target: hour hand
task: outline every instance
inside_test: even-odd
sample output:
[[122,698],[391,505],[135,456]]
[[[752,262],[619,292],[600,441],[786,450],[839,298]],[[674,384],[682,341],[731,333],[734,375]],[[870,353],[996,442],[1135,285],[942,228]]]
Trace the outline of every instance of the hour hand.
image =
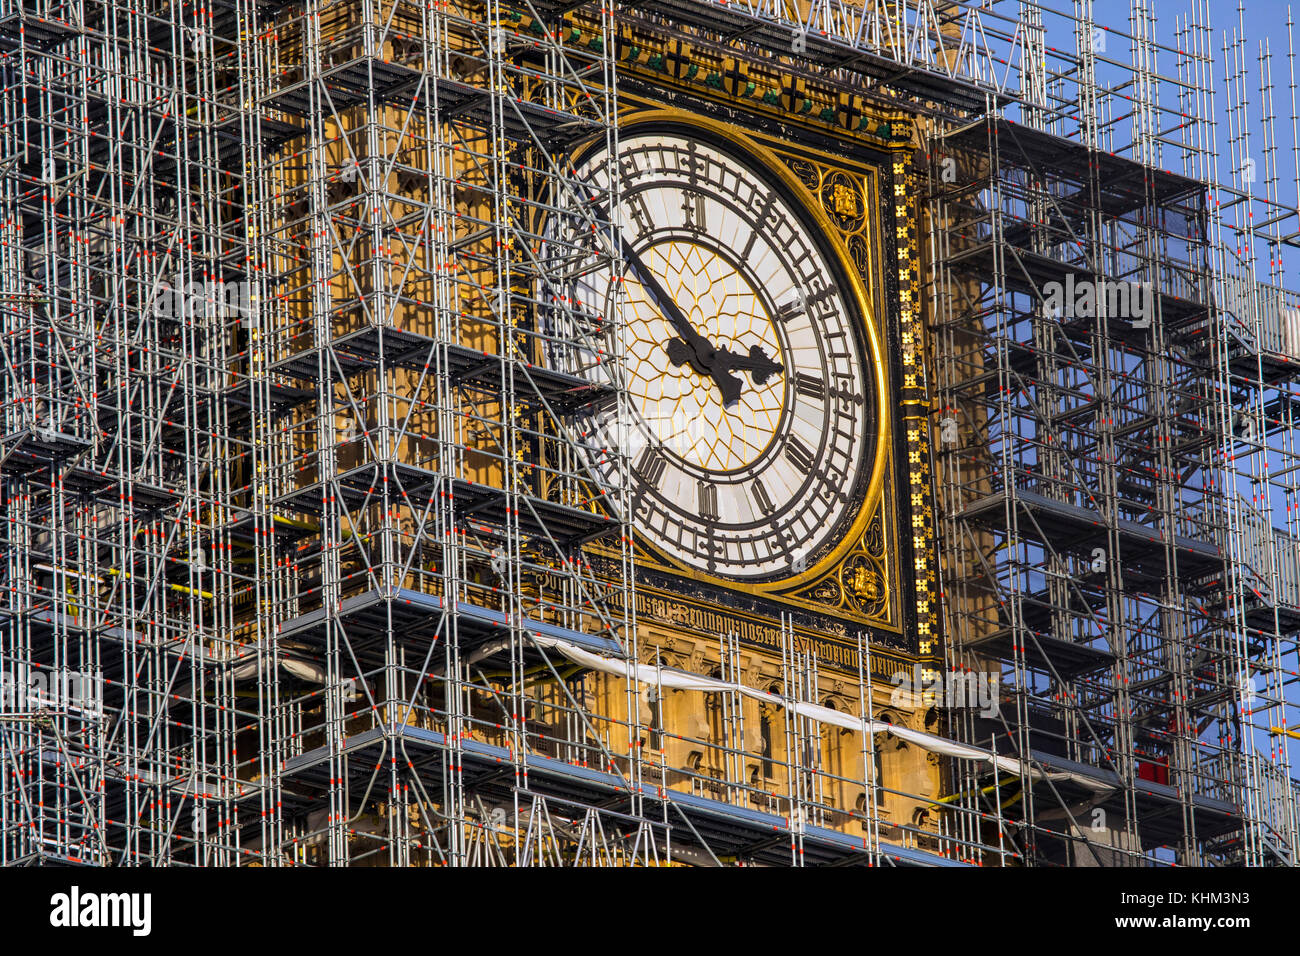
[[696,330],[651,270],[647,268],[638,255],[624,241],[622,253],[650,299],[678,335],[665,345],[670,360],[679,367],[688,363],[699,375],[710,377],[718,387],[725,407],[729,407],[739,400],[743,382],[729,372],[727,365],[719,360],[721,353],[713,347],[707,338]]
[[668,292],[619,232],[616,238],[622,255],[649,298],[678,335],[665,344],[669,358],[678,367],[688,364],[700,375],[710,377],[718,387],[725,407],[730,407],[739,401],[743,382],[729,371],[732,367],[749,369],[756,383],[761,385],[769,375],[782,369],[774,364],[758,346],[751,348],[749,356],[738,356],[728,351],[720,351],[712,346],[708,339],[697,331]]
[[696,356],[696,349],[681,338],[675,337],[667,342],[666,349],[669,359],[674,365],[679,367],[688,363],[694,364]]
[[729,407],[739,401],[743,384],[739,378],[731,373],[719,359],[724,354],[709,346],[710,360],[701,367],[697,362],[698,351],[680,338],[672,338],[666,345],[666,351],[671,362],[678,367],[689,363],[701,374],[710,376],[718,387],[725,407]]
[[729,350],[718,350],[716,364],[729,370],[740,369],[749,371],[755,384],[761,386],[765,384],[770,377],[783,372],[783,366],[770,358],[760,345],[752,345],[747,355],[734,353]]

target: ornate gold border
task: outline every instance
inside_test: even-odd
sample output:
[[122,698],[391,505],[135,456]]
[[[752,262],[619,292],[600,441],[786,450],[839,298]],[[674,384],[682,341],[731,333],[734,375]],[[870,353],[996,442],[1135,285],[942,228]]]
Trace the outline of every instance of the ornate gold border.
[[661,553],[638,535],[639,539],[669,568],[682,576],[718,587],[767,596],[814,581],[841,561],[864,532],[881,499],[886,467],[892,448],[892,433],[889,427],[891,398],[879,331],[869,293],[817,197],[809,195],[804,185],[780,160],[776,153],[739,128],[708,118],[672,109],[642,111],[620,122],[620,133],[649,123],[670,122],[685,126],[696,126],[730,140],[781,181],[793,199],[801,202],[825,237],[850,285],[864,320],[864,330],[878,397],[876,453],[862,505],[848,532],[826,556],[801,574],[765,582],[745,582],[708,574]]
[[[848,531],[828,554],[800,574],[764,582],[739,581],[703,572],[658,551],[638,533],[638,545],[654,558],[653,566],[688,579],[723,589],[810,606],[819,606],[788,592],[817,581],[838,567],[857,544],[882,505],[885,476],[893,451],[892,398],[880,331],[871,294],[817,197],[787,168],[776,151],[742,129],[707,117],[671,108],[638,110],[620,122],[620,131],[633,129],[642,124],[670,122],[687,127],[695,126],[734,143],[784,185],[794,201],[801,202],[828,243],[850,285],[850,294],[855,298],[864,321],[864,332],[878,397],[875,459],[859,512]],[[825,157],[828,163],[836,163],[836,157]],[[583,159],[582,153],[575,157],[575,164]],[[897,573],[897,561],[892,568]]]
[[930,409],[925,380],[926,359],[928,352],[921,297],[917,178],[908,154],[898,149],[892,160],[895,240],[900,316],[899,320],[903,375],[900,392],[907,462],[908,511],[911,525],[914,595],[918,655],[925,657],[937,654],[938,627],[935,529],[930,468]]

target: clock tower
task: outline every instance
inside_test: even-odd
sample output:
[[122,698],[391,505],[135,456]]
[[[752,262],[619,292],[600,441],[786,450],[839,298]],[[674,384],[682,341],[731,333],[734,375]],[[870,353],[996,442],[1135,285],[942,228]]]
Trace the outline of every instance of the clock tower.
[[[617,140],[579,143],[569,157],[576,181],[611,199],[610,231],[593,231],[590,258],[566,262],[563,290],[540,315],[548,365],[621,396],[589,408],[582,425],[584,463],[613,490],[605,504],[629,516],[634,537],[638,658],[646,664],[703,673],[753,688],[796,691],[810,703],[923,731],[938,729],[933,697],[905,692],[919,678],[934,678],[941,655],[934,615],[933,513],[919,287],[912,121],[773,72],[768,64],[731,60],[717,71],[660,70],[673,47],[647,33],[622,48],[622,107]],[[709,693],[702,712],[697,694],[651,688],[641,690],[642,752],[662,765],[664,783],[708,794],[737,780],[748,789],[741,802],[775,807],[784,793],[815,778],[823,824],[860,834],[871,818],[907,828],[929,827],[942,784],[934,757],[881,733],[870,749],[854,734],[821,725],[796,726],[780,709]],[[553,198],[569,230],[588,197],[576,189]],[[594,316],[604,320],[604,338],[575,350],[571,324],[589,327]],[[598,695],[614,708],[626,682],[603,678]],[[568,249],[576,237],[543,230],[557,249]],[[592,562],[616,561],[615,553],[591,546]]]

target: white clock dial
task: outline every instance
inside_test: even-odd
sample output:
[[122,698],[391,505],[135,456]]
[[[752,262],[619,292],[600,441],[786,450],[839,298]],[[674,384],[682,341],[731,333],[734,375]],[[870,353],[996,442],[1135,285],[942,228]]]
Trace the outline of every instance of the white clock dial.
[[[814,218],[769,166],[691,127],[662,125],[625,131],[616,158],[601,150],[582,157],[578,177],[603,190],[617,174],[621,201],[613,216],[625,263],[619,276],[600,266],[572,276],[565,295],[584,314],[622,317],[619,333],[632,421],[619,423],[612,407],[593,414],[591,463],[613,484],[619,475],[610,458],[595,447],[619,442],[630,456],[632,525],[651,546],[685,566],[737,580],[774,580],[798,574],[837,544],[853,520],[875,453],[875,392],[858,304]],[[560,365],[595,378],[605,374],[593,353],[554,355]]]

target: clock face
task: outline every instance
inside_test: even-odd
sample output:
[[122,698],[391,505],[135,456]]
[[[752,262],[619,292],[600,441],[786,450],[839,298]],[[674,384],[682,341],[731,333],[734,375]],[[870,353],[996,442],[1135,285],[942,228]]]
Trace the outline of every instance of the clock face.
[[620,366],[629,401],[621,413],[613,406],[591,414],[589,463],[617,488],[620,472],[606,449],[618,446],[629,456],[631,524],[650,545],[683,566],[734,580],[770,581],[797,576],[835,547],[854,521],[875,454],[875,387],[858,302],[815,218],[790,186],[763,161],[692,126],[656,125],[622,132],[617,158],[599,150],[581,158],[578,177],[602,190],[615,184],[620,202],[611,217],[619,234],[612,240],[624,263],[620,275],[599,265],[570,280],[565,293],[577,313],[610,318],[606,351],[624,358],[623,363],[597,362],[594,350],[563,356],[567,369],[594,378]]

